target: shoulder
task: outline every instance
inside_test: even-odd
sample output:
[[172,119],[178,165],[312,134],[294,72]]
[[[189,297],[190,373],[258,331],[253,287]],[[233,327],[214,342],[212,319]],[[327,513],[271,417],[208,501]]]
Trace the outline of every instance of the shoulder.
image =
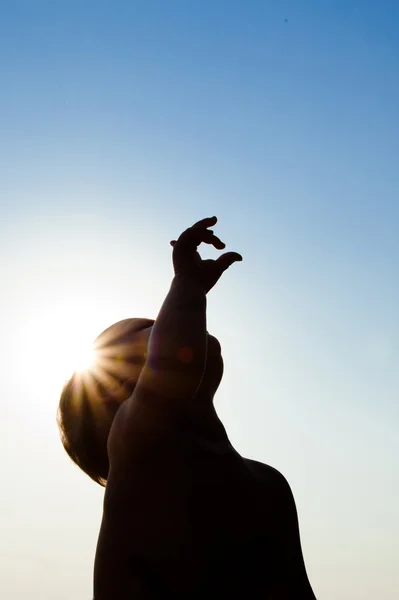
[[275,468],[271,466],[252,459],[245,458],[244,460],[249,468],[253,473],[258,480],[265,484],[271,485],[275,486],[282,491],[288,492],[292,494],[291,488],[287,480],[283,474]]
[[[282,590],[287,585],[295,585],[296,597],[307,598],[315,600],[307,575],[302,552],[297,508],[292,490],[285,476],[275,468],[257,461],[244,459],[248,466],[259,479],[264,491],[265,511],[271,510],[271,531],[276,541],[280,554],[282,572],[290,583],[282,583]],[[293,593],[288,597],[294,597]],[[282,596],[287,597],[284,592]]]
[[296,528],[297,518],[297,508],[293,492],[289,483],[285,476],[277,469],[269,465],[250,459],[244,459],[247,465],[254,475],[262,491],[262,496],[265,502],[269,506],[273,506],[273,511],[277,515],[284,516],[288,521],[292,521],[292,525]]

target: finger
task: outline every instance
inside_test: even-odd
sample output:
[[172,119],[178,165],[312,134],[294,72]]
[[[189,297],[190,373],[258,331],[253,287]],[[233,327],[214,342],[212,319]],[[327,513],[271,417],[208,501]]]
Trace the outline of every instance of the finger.
[[197,247],[202,243],[212,243],[213,238],[214,234],[212,230],[206,228],[194,226],[185,230],[179,237],[176,243],[176,245],[188,248]]
[[197,228],[194,228],[194,233],[197,237],[198,242],[201,242],[212,245],[217,249],[221,250],[225,248],[225,243],[220,240],[220,238],[213,234],[213,230]]
[[197,249],[200,244],[203,243],[209,244],[220,250],[225,248],[225,244],[216,236],[214,235],[213,230],[197,226],[193,226],[183,232],[177,241],[170,242],[173,248],[184,248],[187,250]]
[[216,260],[217,265],[221,268],[222,271],[224,271],[230,267],[233,263],[243,261],[242,257],[239,253],[235,252],[229,252],[225,253],[217,259]]
[[206,228],[213,226],[217,223],[217,217],[215,216],[212,217],[203,219],[194,224],[193,227],[197,227]]
[[214,235],[212,235],[212,237],[210,239],[210,243],[217,249],[221,250],[225,248],[225,243],[220,240],[221,239]]

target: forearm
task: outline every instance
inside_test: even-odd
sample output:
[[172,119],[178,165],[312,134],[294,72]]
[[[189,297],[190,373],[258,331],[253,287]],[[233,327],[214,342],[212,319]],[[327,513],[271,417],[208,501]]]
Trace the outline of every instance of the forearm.
[[184,275],[174,276],[171,286],[152,329],[148,347],[147,366],[151,372],[154,379],[160,381],[165,391],[165,377],[167,386],[172,392],[184,395],[194,395],[201,382],[205,368],[207,348],[206,313],[206,294],[203,285],[195,279]]

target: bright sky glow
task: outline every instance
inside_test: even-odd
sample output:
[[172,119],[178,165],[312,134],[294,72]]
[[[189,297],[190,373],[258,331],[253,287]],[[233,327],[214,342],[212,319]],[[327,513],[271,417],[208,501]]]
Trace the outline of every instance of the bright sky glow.
[[[69,378],[74,371],[82,372],[91,368],[96,360],[92,340],[88,338],[88,333],[85,329],[85,322],[79,323],[80,313],[76,315],[71,315],[70,320],[65,320],[55,331],[52,324],[54,320],[47,313],[40,322],[40,327],[37,318],[37,314],[32,315],[32,323],[27,323],[20,338],[15,341],[29,353],[30,359],[28,364],[31,371],[30,376],[42,369],[46,375],[46,381],[49,385],[56,384],[60,385]],[[46,330],[46,322],[49,317],[51,325]]]
[[95,363],[95,359],[96,359],[94,350],[89,344],[85,348],[82,342],[82,346],[76,349],[75,344],[71,345],[70,349],[66,357],[65,362],[72,365],[74,370],[78,372],[83,372],[91,369]]

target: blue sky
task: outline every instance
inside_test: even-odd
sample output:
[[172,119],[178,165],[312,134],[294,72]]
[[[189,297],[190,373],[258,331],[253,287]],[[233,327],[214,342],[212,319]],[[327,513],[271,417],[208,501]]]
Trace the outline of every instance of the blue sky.
[[399,594],[397,567],[399,524],[396,502],[399,493],[398,334],[399,109],[399,6],[396,2],[340,1],[101,1],[15,2],[0,6],[0,224],[1,326],[4,333],[0,433],[4,488],[0,525],[0,595],[19,600],[27,595],[45,600],[90,597],[92,562],[101,512],[102,491],[69,463],[58,441],[53,417],[63,376],[64,347],[83,335],[93,337],[114,320],[130,316],[155,316],[172,277],[168,241],[197,219],[215,214],[219,217],[218,233],[230,248],[243,253],[244,261],[229,272],[209,297],[209,328],[221,339],[227,370],[216,404],[238,451],[278,467],[291,483],[297,502],[307,569],[317,597],[326,600],[395,600]]

